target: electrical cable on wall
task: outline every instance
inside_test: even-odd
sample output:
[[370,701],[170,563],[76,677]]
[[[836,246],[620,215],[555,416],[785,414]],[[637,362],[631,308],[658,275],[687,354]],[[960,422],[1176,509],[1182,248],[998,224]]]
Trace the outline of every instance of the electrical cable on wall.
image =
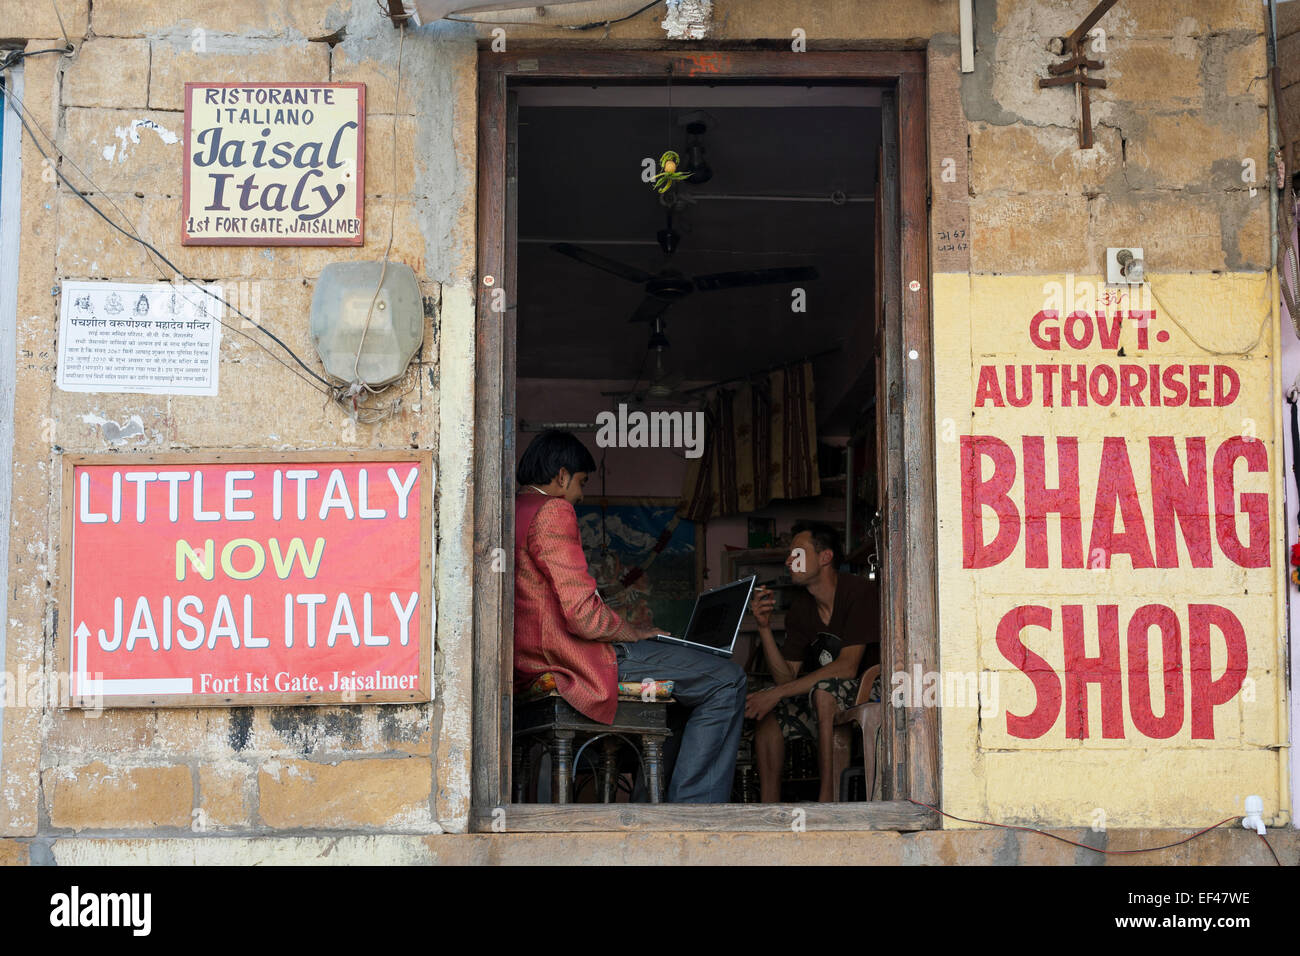
[[[106,195],[94,180],[60,149],[55,141],[17,97],[10,95],[5,98],[37,150],[57,177],[78,198],[113,229],[139,244],[150,254],[151,261],[164,281],[182,280],[231,310],[234,314],[269,338],[294,360],[298,368],[292,366],[261,341],[234,324],[219,319],[224,327],[239,334],[261,348],[299,378],[337,404],[355,421],[365,424],[374,424],[392,416],[403,397],[415,388],[413,384],[384,409],[362,407],[352,398],[349,387],[338,387],[309,367],[299,355],[274,333],[228,301],[188,276],[154,245],[142,237],[129,217],[110,197],[106,197],[131,228],[126,228],[111,219],[91,198],[76,187],[42,145],[33,127],[34,123],[59,160],[66,161],[83,177],[94,194]],[[50,53],[68,54],[66,48],[30,52],[16,51],[0,61],[0,67],[8,68],[29,56]],[[170,279],[154,260],[153,255],[173,271]]]
[[[19,98],[11,93],[5,98],[29,136],[32,143],[58,178],[112,228],[138,243],[172,269],[175,275],[170,279],[150,254],[150,260],[164,281],[174,281],[174,277],[180,277],[203,293],[227,306],[236,314],[271,338],[295,359],[299,365],[328,389],[331,383],[315,373],[280,339],[233,305],[188,277],[154,246],[142,238],[131,220],[111,198],[106,196],[131,227],[131,232],[113,221],[92,201],[72,183],[44,149],[28,121],[35,124],[60,160],[66,160],[87,182],[98,195],[106,195],[102,189],[69,157],[60,150],[53,138],[39,123]],[[28,54],[15,50],[18,55],[7,57],[2,65],[5,69],[28,56],[54,52],[63,53],[63,50],[43,50]],[[239,328],[223,321],[222,325],[242,335],[261,347],[284,365],[282,360],[262,344]],[[316,390],[325,391],[314,384]],[[290,367],[301,378],[301,374]]]
[[[907,802],[928,809],[945,817],[960,822],[1039,834],[1073,846],[1106,855],[1123,855],[1152,852],[1180,846],[1208,832],[1240,818],[1231,817],[1197,831],[1184,839],[1172,843],[1154,847],[1110,850],[1087,845],[1038,828],[962,818],[925,803],[909,798]],[[1264,842],[1277,865],[1282,865],[1266,837],[1260,835],[1260,839]]]
[[[94,186],[93,180],[72,158],[57,150],[54,139],[44,128],[39,121],[20,101],[19,106],[28,119],[59,154],[61,160],[71,166],[87,182]],[[112,196],[95,187],[95,191],[106,199],[138,237],[139,230],[131,218]],[[169,277],[150,251],[146,248],[145,255],[163,281],[170,281]],[[58,50],[43,50],[28,55],[62,52]],[[7,68],[9,64],[7,60],[0,63],[0,70]],[[67,55],[72,55],[73,47],[69,44]]]
[[[1162,311],[1183,333],[1195,346],[1208,354],[1223,357],[1237,356],[1246,357],[1258,347],[1263,338],[1265,330],[1272,315],[1271,304],[1266,308],[1254,340],[1247,346],[1241,349],[1223,350],[1214,349],[1201,343],[1161,300],[1156,292],[1154,285],[1148,280],[1147,285],[1153,298]],[[1269,296],[1270,281],[1265,276],[1263,300],[1267,301]]]
[[[405,24],[403,20],[400,30],[395,86],[395,98],[393,120],[393,154],[391,187],[393,191],[393,197],[390,214],[390,230],[377,285],[369,305],[359,341],[353,367],[352,380],[349,384],[345,397],[352,400],[353,408],[353,418],[357,418],[358,408],[355,397],[363,389],[372,394],[379,394],[383,389],[375,389],[360,378],[359,367],[365,343],[370,327],[374,310],[387,273],[395,232],[395,222],[398,198],[397,181],[398,165],[397,161],[398,123],[399,119],[403,53],[405,34]],[[388,406],[388,411],[366,421],[367,424],[374,424],[395,413],[397,402]],[[410,392],[413,384],[399,398]]]
[[[20,109],[15,109],[15,114],[31,138],[32,143],[61,181],[111,227],[156,254],[161,261],[174,270],[175,276],[180,277],[208,296],[228,307],[233,312],[261,331],[288,352],[303,369],[325,387],[312,386],[328,394],[332,388],[329,382],[311,370],[293,350],[271,332],[236,307],[186,275],[159,250],[137,234],[133,234],[111,219],[92,201],[74,186],[41,145],[24,115],[28,112],[25,105],[19,104]],[[257,341],[237,327],[220,319],[222,326],[244,335],[252,341]],[[7,96],[6,103],[17,103],[17,97]],[[51,147],[64,159],[64,153],[51,143]],[[90,182],[97,192],[101,192],[95,184]]]
[[66,43],[70,49],[72,45],[67,33],[65,25],[57,4],[56,0],[50,0],[53,9],[59,24],[61,33]]

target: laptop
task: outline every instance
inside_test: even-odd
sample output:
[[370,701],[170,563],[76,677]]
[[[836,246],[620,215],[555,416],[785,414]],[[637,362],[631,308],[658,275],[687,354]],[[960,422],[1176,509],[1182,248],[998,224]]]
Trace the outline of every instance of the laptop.
[[727,657],[731,656],[756,579],[756,574],[706,591],[697,596],[685,633],[681,636],[657,635],[650,639],[699,649],[717,655]]

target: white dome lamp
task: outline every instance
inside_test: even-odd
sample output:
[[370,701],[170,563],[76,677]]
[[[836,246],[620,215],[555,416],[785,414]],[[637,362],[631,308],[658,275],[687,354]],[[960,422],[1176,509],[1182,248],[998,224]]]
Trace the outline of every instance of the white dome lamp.
[[362,384],[377,389],[400,378],[422,345],[424,330],[423,302],[413,269],[401,262],[332,262],[323,268],[313,293],[310,318],[311,339],[328,374],[359,389]]

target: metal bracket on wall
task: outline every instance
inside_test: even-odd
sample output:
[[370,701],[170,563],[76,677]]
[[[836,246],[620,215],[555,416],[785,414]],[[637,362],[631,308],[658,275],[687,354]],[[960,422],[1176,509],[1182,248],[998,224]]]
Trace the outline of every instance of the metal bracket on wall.
[[400,27],[404,24],[415,27],[421,25],[420,17],[418,12],[413,5],[409,8],[403,0],[387,0],[386,15],[390,20],[394,28]]
[[1038,79],[1038,87],[1043,88],[1072,85],[1077,87],[1080,110],[1080,123],[1079,136],[1081,149],[1090,149],[1094,146],[1090,106],[1090,89],[1106,88],[1106,80],[1088,75],[1088,70],[1097,71],[1104,68],[1104,61],[1087,59],[1082,47],[1089,33],[1096,24],[1118,0],[1102,0],[1064,42],[1063,54],[1070,54],[1065,61],[1048,66],[1052,77]]

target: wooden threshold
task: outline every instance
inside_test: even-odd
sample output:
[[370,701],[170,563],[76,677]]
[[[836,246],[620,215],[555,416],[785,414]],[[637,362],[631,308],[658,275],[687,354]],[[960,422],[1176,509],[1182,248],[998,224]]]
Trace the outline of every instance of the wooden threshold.
[[937,828],[938,820],[934,812],[906,801],[876,801],[868,803],[734,804],[701,805],[697,804],[508,804],[501,808],[474,811],[474,828],[481,832],[590,832],[613,831],[637,832],[698,831],[743,832],[854,831],[916,831]]

